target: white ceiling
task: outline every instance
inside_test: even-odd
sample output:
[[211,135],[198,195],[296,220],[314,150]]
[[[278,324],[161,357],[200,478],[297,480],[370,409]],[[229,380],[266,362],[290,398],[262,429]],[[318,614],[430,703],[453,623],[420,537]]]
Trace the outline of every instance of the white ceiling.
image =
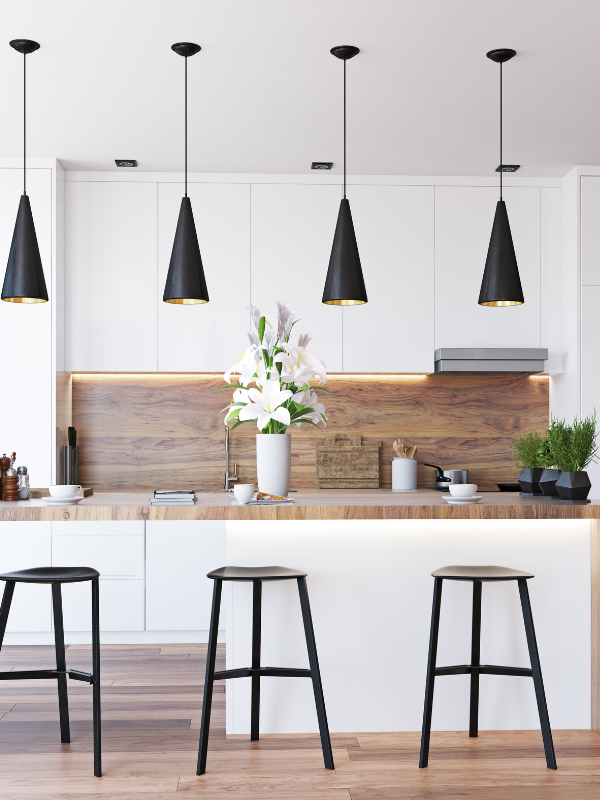
[[189,61],[190,125],[189,169],[199,172],[305,173],[313,160],[332,160],[341,168],[342,63],[328,53],[332,45],[353,44],[362,50],[348,65],[348,171],[353,174],[490,175],[498,164],[498,67],[484,56],[489,49],[512,46],[519,55],[505,67],[505,163],[521,163],[520,175],[562,176],[575,164],[600,164],[600,0],[211,0],[25,0],[2,4],[2,31],[6,42],[0,46],[0,107],[3,111],[0,133],[0,157],[20,156],[22,144],[22,57],[7,45],[11,38],[31,38],[40,42],[41,50],[28,57],[29,156],[58,158],[67,170],[115,170],[114,158],[137,158],[140,171],[176,171],[182,169],[183,59],[170,50],[171,43],[184,40],[200,43],[202,51]]

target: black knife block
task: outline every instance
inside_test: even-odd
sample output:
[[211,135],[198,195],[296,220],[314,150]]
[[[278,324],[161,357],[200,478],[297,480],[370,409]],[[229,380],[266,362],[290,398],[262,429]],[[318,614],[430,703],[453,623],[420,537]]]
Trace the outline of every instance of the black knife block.
[[63,453],[63,485],[79,485],[79,446],[67,446],[62,447]]

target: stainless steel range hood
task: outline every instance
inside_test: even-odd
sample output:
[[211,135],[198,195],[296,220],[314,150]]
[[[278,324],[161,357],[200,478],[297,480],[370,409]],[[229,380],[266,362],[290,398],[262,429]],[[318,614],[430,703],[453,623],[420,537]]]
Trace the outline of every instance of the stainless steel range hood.
[[474,374],[480,373],[495,374],[532,374],[544,372],[545,362],[548,358],[548,350],[544,348],[440,348],[435,351],[435,373]]

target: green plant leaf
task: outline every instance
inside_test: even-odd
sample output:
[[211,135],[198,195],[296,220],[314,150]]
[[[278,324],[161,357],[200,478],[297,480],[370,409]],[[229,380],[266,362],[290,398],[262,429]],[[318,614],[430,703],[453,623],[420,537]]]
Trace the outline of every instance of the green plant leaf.
[[239,389],[248,391],[250,387],[247,387],[239,385],[226,385],[220,388],[216,390],[215,389],[215,393],[228,389],[232,389],[235,390]]
[[254,421],[256,420],[244,420],[242,421],[238,421],[235,425],[230,428],[230,432],[231,432],[240,425],[245,424],[245,423]]
[[225,425],[230,420],[238,417],[241,410],[240,408],[236,408],[229,413],[225,419]]
[[258,329],[258,334],[259,340],[261,344],[262,345],[264,334],[266,321],[264,316],[263,316],[259,318]]
[[299,419],[295,419],[294,422],[296,423],[300,422],[307,423],[315,427],[320,431],[324,430],[320,428],[317,424],[312,421],[308,419],[302,418]]

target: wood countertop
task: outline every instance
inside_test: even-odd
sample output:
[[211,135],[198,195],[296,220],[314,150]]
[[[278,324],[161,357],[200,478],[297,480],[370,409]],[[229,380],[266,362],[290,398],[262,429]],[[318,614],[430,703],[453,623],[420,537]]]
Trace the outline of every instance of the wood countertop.
[[97,493],[83,500],[76,506],[48,506],[40,500],[13,502],[0,502],[0,521],[65,521],[156,520],[312,520],[367,519],[600,519],[600,500],[592,500],[590,504],[582,505],[560,504],[554,499],[520,497],[518,493],[483,493],[483,499],[475,505],[449,505],[441,492],[424,490],[408,493],[393,493],[388,490],[302,490],[292,494],[293,504],[266,506],[241,506],[233,503],[234,499],[231,494],[215,492],[198,493],[195,506],[151,506],[149,502],[150,491],[135,493]]

